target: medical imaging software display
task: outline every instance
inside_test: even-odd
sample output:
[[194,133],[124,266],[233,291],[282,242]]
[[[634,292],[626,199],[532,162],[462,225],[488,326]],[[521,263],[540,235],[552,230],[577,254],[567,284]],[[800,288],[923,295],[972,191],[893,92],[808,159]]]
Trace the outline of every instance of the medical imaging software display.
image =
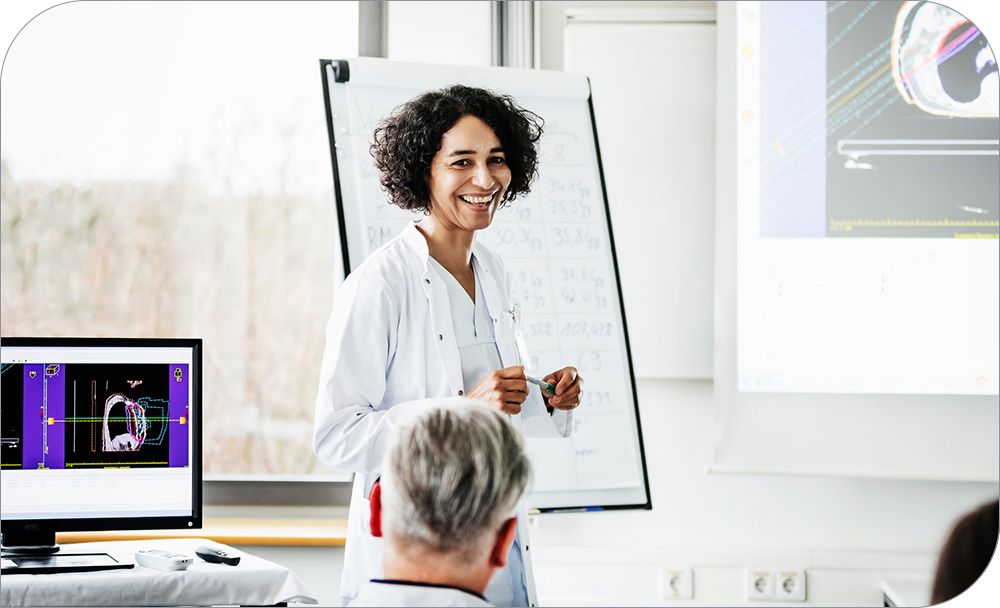
[[0,352],[0,400],[2,415],[0,502],[5,547],[44,545],[53,543],[55,531],[187,527],[200,523],[200,448],[197,416],[200,410],[200,340],[190,339],[4,338]]
[[37,469],[175,467],[188,465],[188,434],[185,427],[188,417],[188,364],[5,364],[2,369],[3,430],[2,468]]
[[997,62],[981,31],[962,15],[936,2],[886,2],[846,2],[760,3],[760,231],[762,237],[904,237],[997,238],[1000,197],[997,162],[1000,133]]
[[1000,75],[995,54],[976,25],[958,12],[932,1],[882,1],[841,2],[736,2],[736,193],[736,370],[740,392],[993,395],[1000,389],[1000,267]]

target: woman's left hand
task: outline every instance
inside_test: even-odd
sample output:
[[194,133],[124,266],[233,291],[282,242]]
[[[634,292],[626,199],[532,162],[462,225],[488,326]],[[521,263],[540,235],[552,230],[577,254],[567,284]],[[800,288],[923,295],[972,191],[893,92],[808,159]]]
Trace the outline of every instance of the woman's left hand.
[[545,376],[544,381],[555,385],[555,395],[548,395],[543,391],[547,405],[560,410],[569,411],[579,406],[580,402],[583,381],[575,367],[569,366]]

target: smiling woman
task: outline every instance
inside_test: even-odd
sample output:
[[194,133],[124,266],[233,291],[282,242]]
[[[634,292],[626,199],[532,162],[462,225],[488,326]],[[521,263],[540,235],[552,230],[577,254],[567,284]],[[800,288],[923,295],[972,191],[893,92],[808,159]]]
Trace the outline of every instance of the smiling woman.
[[[475,239],[477,232],[489,227],[497,210],[528,191],[537,171],[541,119],[508,96],[482,89],[456,85],[424,94],[400,106],[376,128],[371,152],[390,202],[404,209],[422,211],[426,217],[405,227],[400,235],[373,253],[349,275],[336,299],[330,320],[316,403],[315,449],[322,462],[355,473],[341,596],[349,602],[366,580],[379,577],[381,546],[362,523],[370,490],[376,480],[390,430],[400,422],[452,395],[473,398],[510,417],[511,423],[525,434],[566,437],[572,429],[572,410],[579,405],[582,380],[573,366],[548,373],[544,381],[555,386],[553,395],[529,389],[521,353],[511,346],[518,339],[508,311],[519,310],[512,300],[509,279],[501,258]],[[492,580],[485,595],[496,606],[527,606],[535,603],[523,508],[517,533],[503,569]]]
[[537,173],[537,144],[542,132],[542,119],[531,111],[521,108],[510,96],[494,94],[483,89],[454,85],[435,94],[419,97],[401,106],[375,130],[371,152],[380,175],[380,182],[392,203],[404,209],[429,210],[431,203],[429,188],[434,176],[433,171],[445,156],[455,168],[466,168],[472,165],[472,160],[466,157],[474,155],[475,150],[459,144],[465,141],[472,143],[492,143],[486,150],[492,156],[487,161],[492,165],[505,165],[509,168],[507,184],[498,203],[500,207],[527,192]]
[[438,222],[447,224],[452,229],[480,230],[488,227],[501,201],[509,192],[512,176],[499,140],[493,130],[476,116],[463,116],[441,139],[441,147],[431,161],[429,185],[431,189],[429,199],[434,202],[428,211]]

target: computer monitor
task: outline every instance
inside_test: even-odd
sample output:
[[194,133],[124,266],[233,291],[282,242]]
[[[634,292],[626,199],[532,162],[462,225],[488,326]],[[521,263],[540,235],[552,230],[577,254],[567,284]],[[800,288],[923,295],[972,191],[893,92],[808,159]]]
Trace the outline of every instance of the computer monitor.
[[59,338],[5,338],[0,338],[0,425],[2,429],[0,452],[0,514],[4,554],[56,553],[55,533],[59,531],[201,528],[201,499],[201,339]]

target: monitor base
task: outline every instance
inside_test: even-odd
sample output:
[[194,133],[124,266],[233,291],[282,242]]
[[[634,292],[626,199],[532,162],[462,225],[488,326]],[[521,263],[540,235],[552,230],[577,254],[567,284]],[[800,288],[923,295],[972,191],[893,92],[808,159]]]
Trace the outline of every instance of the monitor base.
[[11,556],[38,556],[51,555],[59,552],[61,548],[58,544],[53,544],[49,545],[22,545],[12,546],[0,545],[0,552],[4,557]]
[[71,554],[45,555],[16,555],[4,556],[0,570],[4,575],[13,574],[40,574],[74,572],[82,572],[117,569],[125,569],[132,568],[134,564],[127,562],[120,562],[110,555],[105,553],[94,553],[92,554]]
[[0,552],[5,556],[11,555],[24,556],[41,556],[50,555],[60,552],[60,547],[56,542],[56,535],[53,529],[43,526],[30,523],[16,527],[4,521],[4,527],[2,533],[2,542],[0,542]]

